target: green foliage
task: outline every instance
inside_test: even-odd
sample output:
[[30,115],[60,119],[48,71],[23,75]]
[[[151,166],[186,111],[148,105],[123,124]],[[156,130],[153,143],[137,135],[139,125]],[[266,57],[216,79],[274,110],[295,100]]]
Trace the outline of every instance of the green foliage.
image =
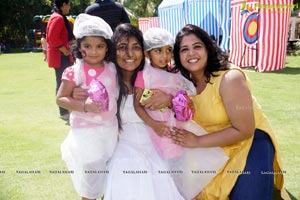
[[143,17],[151,17],[158,16],[158,7],[162,0],[138,0],[118,0],[118,2],[122,3],[126,9],[129,14],[130,19],[132,24],[138,26],[138,18]]
[[77,15],[81,13],[84,13],[85,10],[87,6],[88,6],[92,3],[91,2],[90,0],[72,0],[71,3],[71,5],[70,14]]
[[296,56],[300,56],[300,42],[297,42],[293,44],[293,53],[292,51],[291,55]]
[[[37,22],[33,22],[33,17],[36,15],[47,15],[51,14],[52,9],[54,0],[21,0],[23,1],[15,0],[0,0],[0,42],[11,45],[11,47],[23,47],[26,42],[27,34],[29,29],[40,29],[41,25]],[[137,26],[139,17],[149,17],[158,15],[157,10],[158,5],[160,4],[162,0],[122,0],[118,2],[123,3],[127,10],[130,14],[130,18],[133,24]],[[71,3],[70,15],[77,15],[84,12],[87,6],[94,2],[94,0],[72,0]]]
[[[33,17],[36,15],[46,15],[50,14],[53,7],[54,0],[21,0],[23,1],[15,0],[0,0],[0,42],[8,44],[8,43],[13,47],[22,47],[26,42],[26,36],[29,29],[40,29],[40,26],[38,22],[33,22]],[[70,14],[74,15],[78,15],[79,13],[84,12],[85,8],[90,4],[90,0],[72,0],[71,5]]]
[[158,16],[158,9],[157,9],[162,0],[142,0],[144,1],[138,0],[122,0],[118,2],[120,2],[124,5],[131,15],[130,17],[134,19],[138,19],[140,17],[149,17]]
[[300,41],[299,41],[295,43],[294,42],[294,46],[295,50],[300,50]]
[[49,13],[51,9],[49,1],[27,0],[21,0],[23,1],[15,0],[9,0],[5,1],[0,1],[0,41],[5,39],[5,43],[11,43],[12,46],[15,46],[19,44],[23,45],[25,41],[25,36],[29,28],[34,28],[33,17],[35,15],[39,15],[45,13],[45,14]]

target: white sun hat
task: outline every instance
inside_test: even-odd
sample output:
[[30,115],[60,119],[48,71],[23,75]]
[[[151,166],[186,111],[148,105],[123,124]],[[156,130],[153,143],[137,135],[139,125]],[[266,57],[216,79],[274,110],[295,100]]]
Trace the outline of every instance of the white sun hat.
[[99,17],[86,14],[82,13],[84,14],[79,14],[76,18],[74,25],[73,33],[76,39],[77,38],[82,38],[86,36],[101,36],[105,38],[106,39],[111,39],[113,32],[111,28],[103,19]]
[[166,30],[162,28],[150,28],[144,33],[143,38],[144,36],[144,49],[147,51],[149,51],[155,48],[159,48],[164,46],[169,45],[173,48],[174,46],[174,38],[169,31]]

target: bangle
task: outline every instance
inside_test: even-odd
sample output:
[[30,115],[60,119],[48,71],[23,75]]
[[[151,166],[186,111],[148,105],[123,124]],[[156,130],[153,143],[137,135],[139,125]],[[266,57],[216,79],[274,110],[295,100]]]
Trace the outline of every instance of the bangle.
[[86,108],[85,101],[82,102],[82,107],[84,112],[87,112]]

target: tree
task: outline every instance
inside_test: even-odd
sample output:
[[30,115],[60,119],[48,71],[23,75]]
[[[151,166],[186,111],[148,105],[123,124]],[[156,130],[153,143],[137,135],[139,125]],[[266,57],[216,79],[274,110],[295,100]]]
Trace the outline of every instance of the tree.
[[[80,13],[83,13],[85,11],[86,7],[90,5],[91,4],[91,0],[72,0],[70,12],[70,14],[77,15]],[[93,0],[92,2],[94,2]]]
[[130,14],[130,17],[133,24],[137,25],[139,16],[140,17],[149,17],[158,16],[158,14],[157,10],[159,5],[162,1],[163,0],[119,0],[120,3],[122,3]]
[[[35,15],[46,15],[50,14],[53,7],[53,0],[17,0],[0,0],[0,42],[8,44],[8,43],[13,47],[19,47],[23,46],[26,42],[27,34],[29,29],[40,29],[39,24],[38,24],[32,20]],[[90,0],[72,0],[70,14],[76,15],[84,11],[87,6],[90,5]]]
[[[47,15],[51,14],[52,9],[54,0],[0,0],[0,43],[10,43],[12,47],[23,47],[26,42],[28,30],[33,29],[39,29],[40,27],[38,23],[33,21],[34,16],[39,15]],[[148,17],[157,16],[157,9],[162,0],[119,0],[125,7],[129,13],[132,23],[136,25],[138,24],[138,17]],[[95,0],[72,0],[70,12],[70,15],[77,15],[80,13],[84,12],[85,8]]]
[[46,13],[50,12],[50,1],[26,0],[21,1],[17,0],[5,0],[0,2],[0,39],[6,43],[11,43],[12,46],[19,44],[19,42],[21,46],[25,41],[25,36],[27,31],[33,24],[33,16],[37,14]]

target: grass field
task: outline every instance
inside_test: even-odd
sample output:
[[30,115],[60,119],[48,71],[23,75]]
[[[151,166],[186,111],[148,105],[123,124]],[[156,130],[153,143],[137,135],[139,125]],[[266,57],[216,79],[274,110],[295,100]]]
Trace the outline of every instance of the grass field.
[[[0,54],[0,181],[0,200],[35,200],[80,199],[73,188],[70,174],[58,173],[67,169],[60,156],[60,145],[66,136],[69,128],[59,117],[58,111],[55,101],[55,77],[53,69],[49,69],[43,59],[42,53],[21,53],[17,54]],[[277,137],[279,145],[286,178],[285,187],[294,199],[300,199],[300,181],[299,177],[300,171],[300,128],[299,124],[300,116],[300,57],[288,57],[285,69],[277,72],[259,73],[249,70],[245,70],[252,83],[252,90],[270,121]]]

